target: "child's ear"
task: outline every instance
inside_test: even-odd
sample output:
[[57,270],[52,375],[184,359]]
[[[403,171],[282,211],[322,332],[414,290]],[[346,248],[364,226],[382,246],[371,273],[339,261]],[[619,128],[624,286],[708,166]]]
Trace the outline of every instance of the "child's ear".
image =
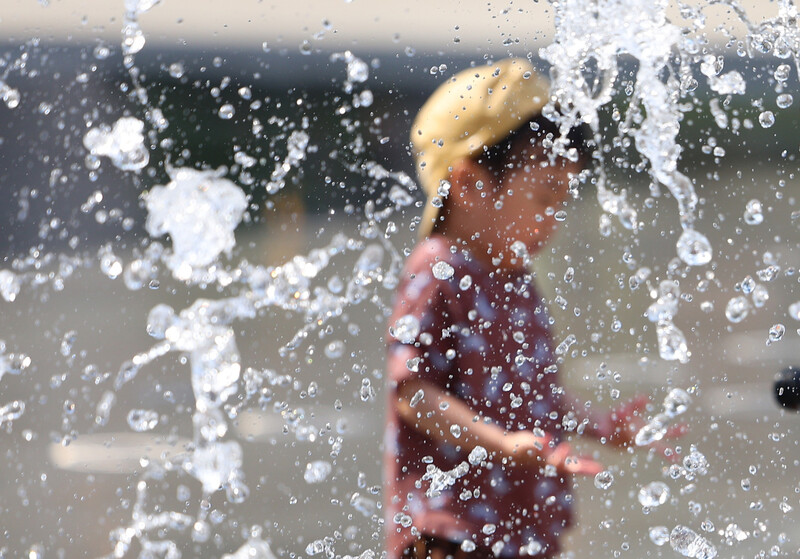
[[[448,199],[451,203],[464,207],[472,207],[481,206],[480,201],[485,197],[492,187],[490,173],[475,160],[468,158],[462,158],[453,163],[450,178],[451,187]],[[476,185],[480,180],[484,186],[479,189]]]

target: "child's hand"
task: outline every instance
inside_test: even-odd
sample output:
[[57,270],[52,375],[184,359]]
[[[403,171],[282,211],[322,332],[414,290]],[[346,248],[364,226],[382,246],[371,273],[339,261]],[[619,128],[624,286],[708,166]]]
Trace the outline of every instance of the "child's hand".
[[[635,445],[635,438],[637,433],[647,422],[645,418],[646,407],[649,401],[649,397],[645,395],[640,395],[627,402],[609,411],[602,427],[602,431],[607,444],[620,448],[627,448]],[[672,439],[685,435],[688,431],[687,425],[672,425],[664,435],[664,439]],[[664,454],[668,447],[662,443],[653,443],[651,447]]]
[[562,442],[555,447],[546,458],[546,463],[555,467],[558,474],[562,476],[569,475],[575,475],[594,476],[604,470],[603,466],[598,462],[590,458],[583,456],[576,456],[572,455],[572,447],[567,443]]
[[520,464],[531,466],[541,466],[543,458],[553,452],[550,446],[552,439],[551,435],[537,436],[532,431],[522,430],[521,431],[507,432],[503,439],[503,447],[502,454]]
[[615,447],[625,448],[634,445],[636,433],[645,425],[644,412],[650,399],[645,395],[638,395],[631,400],[612,409],[605,416],[601,431],[605,439],[605,443]]
[[595,475],[604,469],[601,464],[587,457],[573,455],[571,447],[568,443],[560,443],[553,448],[551,444],[552,439],[551,435],[537,436],[529,431],[508,432],[504,438],[505,455],[520,464],[542,468],[548,465],[554,466],[559,476],[574,475]]

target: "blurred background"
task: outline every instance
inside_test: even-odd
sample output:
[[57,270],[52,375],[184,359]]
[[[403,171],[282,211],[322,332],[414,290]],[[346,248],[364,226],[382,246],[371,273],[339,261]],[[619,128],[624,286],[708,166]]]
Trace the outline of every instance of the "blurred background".
[[[122,1],[4,0],[0,16],[0,213],[0,266],[21,278],[20,293],[0,305],[0,407],[22,400],[26,412],[14,421],[0,421],[5,474],[0,481],[0,557],[100,557],[111,553],[108,532],[132,522],[137,483],[148,483],[147,512],[209,510],[214,536],[192,540],[189,530],[162,530],[156,537],[177,541],[184,557],[217,557],[240,548],[255,524],[278,556],[306,556],[309,543],[330,536],[339,555],[381,550],[380,462],[383,422],[383,335],[393,284],[375,281],[369,296],[317,330],[296,350],[279,351],[304,324],[304,317],[274,308],[234,325],[243,365],[285,376],[261,406],[251,405],[232,422],[231,435],[242,443],[249,499],[232,506],[221,491],[204,501],[198,481],[173,469],[152,466],[179,460],[192,436],[193,398],[186,359],[171,353],[147,366],[121,391],[106,425],[95,421],[97,405],[122,363],[155,344],[145,331],[148,311],[161,302],[183,310],[199,297],[217,298],[230,293],[217,286],[185,286],[163,270],[154,284],[134,291],[100,262],[109,249],[124,266],[151,246],[141,194],[167,180],[166,165],[220,170],[251,196],[246,218],[236,232],[237,246],[221,263],[233,269],[243,261],[273,267],[328,243],[336,232],[370,243],[375,214],[402,172],[414,177],[407,142],[409,123],[426,97],[452,72],[499,57],[528,55],[545,72],[537,50],[553,39],[553,8],[547,3],[324,0],[294,2],[165,0],[138,17],[146,42],[132,63],[149,103],[141,104],[119,43],[126,8]],[[627,188],[643,227],[635,234],[615,223],[604,228],[591,184],[569,205],[557,239],[535,258],[536,278],[555,318],[554,339],[576,336],[562,366],[568,387],[598,407],[607,407],[638,393],[652,394],[653,414],[673,386],[691,392],[690,433],[678,443],[682,457],[693,444],[708,459],[708,474],[691,479],[669,477],[667,461],[641,450],[620,456],[592,443],[577,443],[605,463],[616,479],[607,490],[580,479],[576,489],[578,521],[569,538],[565,556],[670,557],[677,552],[652,543],[649,528],[685,524],[710,539],[722,556],[794,555],[800,550],[797,516],[800,488],[797,416],[776,406],[771,386],[781,368],[800,362],[797,322],[787,309],[799,299],[797,109],[776,105],[779,93],[798,93],[796,72],[781,86],[772,75],[782,60],[738,54],[744,27],[728,8],[711,6],[700,53],[712,52],[747,79],[746,95],[720,96],[701,84],[685,102],[682,169],[694,180],[700,199],[697,227],[710,238],[716,254],[709,266],[688,269],[673,261],[680,226],[673,198],[651,196],[648,176],[633,166],[610,166],[611,184]],[[89,127],[128,115],[143,119],[157,107],[169,125],[148,135],[150,165],[140,173],[119,171],[106,160],[88,167],[83,139]],[[660,360],[654,328],[644,317],[656,279],[678,278],[683,296],[675,323],[686,335],[692,358],[685,364]],[[416,200],[377,226],[397,256],[413,246],[422,198]],[[749,275],[763,286],[769,297],[740,324],[727,320],[724,309]],[[287,137],[301,128],[311,139],[304,159],[289,171],[282,191],[268,195],[264,186],[288,154]],[[669,484],[672,496],[663,506],[645,511],[636,498],[641,485],[658,480]],[[158,426],[147,434],[131,431],[125,417],[134,407],[158,412]],[[352,273],[358,253],[342,255],[320,278],[321,284]],[[334,468],[323,484],[307,483],[306,465],[317,460],[329,461]],[[366,82],[348,80],[345,50],[368,64]],[[775,16],[774,2],[742,3],[752,21]],[[708,107],[714,99],[742,126],[721,128]],[[763,222],[752,224],[744,220],[745,205],[755,198],[763,205]],[[627,104],[623,87],[603,117],[602,127],[613,135],[613,108]],[[631,277],[649,268],[651,283],[632,288]],[[624,146],[611,146],[609,161],[633,157]],[[778,323],[786,328],[782,339],[767,343],[769,329]],[[17,375],[9,364],[23,354],[31,364]],[[760,126],[759,114],[774,110],[775,125]],[[623,59],[623,76],[636,74],[636,61]],[[677,7],[670,12],[677,23],[683,16]],[[135,542],[126,558],[141,553]],[[376,164],[396,175],[375,173]]]

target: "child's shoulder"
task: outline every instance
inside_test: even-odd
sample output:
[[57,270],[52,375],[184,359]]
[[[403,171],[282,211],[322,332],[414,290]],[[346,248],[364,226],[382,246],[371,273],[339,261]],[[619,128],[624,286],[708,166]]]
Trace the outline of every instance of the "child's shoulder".
[[464,274],[476,274],[475,266],[463,251],[456,250],[455,245],[443,235],[433,235],[419,242],[412,250],[405,264],[405,274],[428,277],[443,283],[457,282]]
[[456,256],[451,249],[451,243],[444,237],[440,235],[433,235],[420,241],[413,249],[407,260],[406,266],[408,270],[419,270],[430,269],[436,262],[445,262],[451,264],[455,263]]

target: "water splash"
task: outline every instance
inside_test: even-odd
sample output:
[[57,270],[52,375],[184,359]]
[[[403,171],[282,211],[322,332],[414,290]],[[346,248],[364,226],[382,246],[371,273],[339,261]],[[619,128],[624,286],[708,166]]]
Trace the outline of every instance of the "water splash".
[[640,488],[637,497],[639,502],[643,507],[654,508],[666,503],[670,496],[670,492],[669,488],[665,483],[658,481],[654,481]]
[[221,559],[276,559],[269,544],[260,538],[260,528],[255,534],[250,537],[246,543],[241,546],[238,550],[231,554],[224,554]]
[[[632,137],[639,153],[649,166],[654,188],[659,184],[666,186],[678,204],[680,221],[686,235],[691,230],[692,243],[702,247],[702,257],[696,258],[697,251],[687,252],[679,240],[678,253],[689,265],[702,265],[711,260],[710,245],[702,234],[693,230],[697,197],[690,179],[678,170],[682,147],[676,142],[682,116],[679,106],[680,96],[686,92],[685,80],[692,78],[688,63],[683,59],[676,69],[671,61],[682,45],[681,29],[669,21],[666,12],[669,2],[641,0],[569,0],[556,3],[556,32],[553,44],[540,50],[541,56],[551,64],[553,100],[558,100],[559,110],[552,102],[544,112],[560,125],[562,133],[555,146],[555,154],[566,154],[567,130],[581,123],[587,123],[595,133],[595,140],[602,149],[599,111],[612,101],[619,73],[619,56],[632,55],[639,63],[626,117],[620,125],[620,135]],[[602,157],[594,160],[599,203],[604,210],[619,217],[625,228],[636,229],[636,212],[627,201],[624,192],[616,195],[607,188]],[[689,241],[682,236],[684,247]]]
[[687,363],[690,355],[684,334],[674,325],[673,320],[677,312],[680,293],[680,288],[676,282],[669,280],[664,280],[659,285],[656,301],[649,306],[646,313],[647,318],[656,325],[659,353],[663,360],[676,360],[682,363]]
[[[220,257],[233,255],[234,229],[243,216],[226,218],[212,241],[206,244],[205,231],[191,232],[187,224],[176,224],[153,236],[170,235],[170,249],[153,240],[137,248],[127,265],[108,245],[98,255],[101,270],[110,278],[122,278],[127,289],[156,288],[162,263],[180,280],[220,289],[222,300],[200,299],[181,312],[163,304],[155,305],[146,323],[147,332],[159,341],[121,366],[113,388],[124,391],[140,371],[160,358],[189,361],[193,394],[199,403],[194,416],[194,444],[176,468],[198,479],[206,496],[224,489],[230,502],[240,502],[248,494],[241,475],[243,448],[231,439],[227,429],[237,412],[254,402],[266,409],[262,389],[299,383],[293,376],[241,366],[233,324],[262,315],[267,308],[290,310],[308,324],[283,347],[294,349],[353,304],[374,300],[372,287],[393,287],[401,256],[385,241],[398,230],[391,213],[414,203],[414,184],[405,174],[389,172],[378,164],[359,162],[353,166],[370,177],[396,181],[385,196],[368,202],[359,232],[363,240],[340,237],[328,245],[274,267],[229,263]],[[158,468],[145,467],[146,484],[138,484],[132,523],[113,533],[114,557],[122,557],[141,547],[143,556],[178,557],[180,552],[170,539],[173,532],[190,532],[195,543],[209,540],[214,520],[205,518],[205,513],[164,512],[162,505],[146,506],[147,487],[158,485]],[[59,257],[38,257],[16,260],[10,270],[0,271],[0,293],[7,302],[14,302],[22,286],[61,286],[74,268],[88,264]],[[669,286],[656,295],[653,312],[662,356],[679,360],[688,353],[682,333],[673,326],[678,296]],[[158,2],[127,0],[123,50],[139,102],[147,98],[131,56],[141,51],[147,42],[135,19]],[[278,192],[314,148],[302,125],[286,138],[289,156],[266,159],[277,163],[266,191]],[[598,174],[598,198],[603,211],[617,217],[623,227],[635,231],[643,226],[625,191],[608,184],[604,174]],[[357,90],[369,77],[370,65],[347,52],[333,60],[346,61],[346,87],[351,94],[336,110],[371,105],[371,92]],[[288,433],[299,441],[321,441],[324,427],[299,407],[277,412]],[[682,214],[687,240],[679,250],[686,263],[700,265],[711,261],[710,247],[691,226],[693,221]],[[649,425],[648,441],[659,439],[670,420],[688,408],[688,395],[669,393],[662,412]],[[666,184],[655,171],[671,161],[672,153],[659,154],[662,160],[649,159],[658,148],[650,145],[640,122],[627,118],[624,124],[639,146],[649,149],[647,159],[656,182]],[[723,73],[721,67],[706,75],[713,90],[735,94],[741,87],[735,72]],[[89,420],[104,427],[112,417],[117,398],[115,391],[105,390]],[[361,253],[349,278],[346,270],[327,279],[321,273],[335,257],[350,251]],[[229,557],[273,557],[267,543],[252,531],[246,544]],[[791,30],[787,19],[759,32],[769,37],[748,43],[765,49],[767,41],[783,40]],[[145,147],[144,135],[155,145],[142,120],[132,119],[138,123],[123,143]],[[350,504],[364,515],[376,514],[376,504],[353,492]],[[681,184],[681,174],[671,175],[684,200],[684,210],[695,210],[689,184]],[[703,461],[693,454],[683,465],[680,475],[700,475]],[[233,162],[247,169],[258,164],[259,159],[236,150]],[[19,400],[1,408],[10,414],[5,428],[25,411]],[[331,554],[334,546],[328,539],[314,540],[309,552]],[[164,426],[139,420],[154,410],[138,410],[130,428],[142,425],[152,430]],[[18,91],[0,88],[3,99],[11,109],[20,103]],[[154,106],[147,108],[147,119],[158,131],[165,123]],[[374,394],[367,378],[353,393],[368,400]],[[755,308],[768,297],[755,295],[765,288],[755,283],[750,294]],[[343,356],[341,345],[330,343],[325,354],[331,359]],[[327,439],[332,457],[342,449],[341,437]],[[635,11],[636,4],[619,2],[602,9]],[[211,201],[212,210],[198,212],[198,217],[218,217],[221,206]],[[476,447],[468,462],[476,467],[486,457]],[[137,171],[136,165],[117,164],[113,155],[97,152],[122,169]],[[669,119],[654,115],[653,127],[664,125],[670,135]],[[395,327],[395,332],[403,340],[415,329],[413,323],[405,330]],[[786,82],[791,72],[787,64],[775,78]],[[99,125],[91,129],[114,136],[112,127]],[[764,114],[760,125],[771,125],[776,114]],[[682,90],[690,87],[687,74],[678,75]],[[181,243],[175,239],[188,232],[198,237]],[[169,221],[165,203],[154,212]],[[728,118],[717,102],[717,123]],[[541,550],[541,545],[531,541],[529,551],[533,554]],[[95,48],[98,61],[108,57],[108,52]],[[460,289],[470,288],[470,277],[461,279]],[[12,366],[0,374],[21,372],[23,368]],[[144,198],[158,199],[156,186]],[[645,17],[659,14],[657,4]],[[594,100],[602,97],[604,78]],[[41,556],[41,545],[29,548]],[[647,91],[643,80],[637,96]],[[114,148],[118,159],[126,151]],[[212,182],[223,177],[210,172]],[[656,20],[654,33],[664,26]],[[483,532],[489,534],[492,525],[487,524]],[[570,352],[568,343],[560,353]],[[636,275],[636,285],[645,282]],[[100,164],[89,158],[90,165]],[[94,196],[89,202],[100,203]]]
[[[232,182],[222,177],[220,172],[195,170],[187,168],[170,170],[171,181],[166,185],[153,187],[145,198],[148,214],[146,226],[149,234],[155,238],[168,233],[172,241],[172,254],[166,257],[166,263],[176,278],[186,281],[203,276],[203,271],[223,253],[229,254],[235,244],[234,229],[238,226],[247,207],[247,200],[243,191]],[[174,207],[182,207],[182,212],[175,212]]]
[[6,353],[6,343],[2,340],[0,340],[0,381],[5,374],[19,375],[29,367],[31,363],[31,358],[25,354],[19,353]]
[[428,464],[426,471],[420,481],[429,481],[430,485],[426,491],[426,497],[433,498],[440,496],[443,491],[454,485],[456,481],[468,473],[469,469],[469,465],[466,461],[459,464],[451,470],[444,471],[432,464]]
[[18,107],[21,101],[21,96],[19,90],[10,86],[2,80],[0,80],[0,98],[10,110]]
[[307,133],[301,130],[295,130],[290,133],[287,142],[287,146],[288,152],[286,158],[280,163],[276,165],[269,181],[266,186],[266,191],[270,194],[275,194],[286,186],[285,179],[288,173],[294,168],[299,166],[301,162],[305,160],[309,144],[310,139]]
[[87,167],[93,169],[97,167],[96,158],[100,156],[108,157],[117,168],[127,171],[139,171],[149,164],[149,153],[144,143],[144,122],[132,117],[123,117],[116,121],[112,127],[102,124],[90,129],[84,137],[83,142],[89,153],[87,160]]
[[683,556],[698,559],[712,559],[717,556],[717,550],[707,539],[701,536],[688,527],[681,525],[677,525],[670,534],[669,541],[672,548]]
[[675,418],[687,411],[691,402],[691,396],[685,391],[678,388],[673,388],[666,396],[663,401],[662,412],[655,415],[636,433],[634,441],[637,446],[646,446],[663,439],[666,434],[670,424]]

